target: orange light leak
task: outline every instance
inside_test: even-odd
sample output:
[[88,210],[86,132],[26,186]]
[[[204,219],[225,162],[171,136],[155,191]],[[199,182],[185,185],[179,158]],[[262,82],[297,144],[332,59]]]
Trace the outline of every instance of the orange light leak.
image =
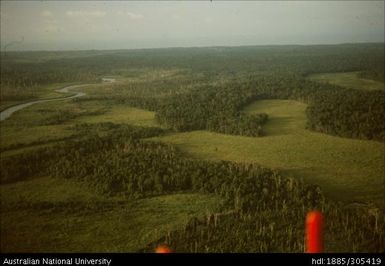
[[323,214],[319,211],[310,211],[312,212],[308,212],[306,219],[306,241],[307,253],[319,253],[323,252],[324,248],[323,241],[323,235],[324,219]]
[[172,250],[166,245],[162,245],[158,246],[155,250],[155,253],[172,253]]

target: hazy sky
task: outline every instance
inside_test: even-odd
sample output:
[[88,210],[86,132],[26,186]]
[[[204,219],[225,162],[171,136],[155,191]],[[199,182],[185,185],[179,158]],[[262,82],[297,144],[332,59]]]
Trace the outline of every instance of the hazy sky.
[[315,44],[357,42],[384,42],[384,1],[233,1],[214,1],[205,1],[120,1],[116,2],[88,1],[1,1],[1,49],[10,42],[24,40],[8,46],[7,50],[56,50],[142,48],[188,46],[220,46],[279,44]]

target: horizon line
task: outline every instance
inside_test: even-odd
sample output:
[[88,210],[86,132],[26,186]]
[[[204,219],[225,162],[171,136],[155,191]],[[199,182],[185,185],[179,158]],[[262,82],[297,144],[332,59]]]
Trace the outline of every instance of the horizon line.
[[37,50],[8,50],[0,49],[0,53],[6,53],[29,52],[65,52],[88,51],[113,51],[136,50],[147,50],[182,49],[205,48],[226,48],[249,47],[257,47],[280,46],[328,46],[349,45],[372,44],[385,44],[385,41],[381,42],[380,41],[376,42],[363,41],[361,42],[353,42],[331,43],[307,44],[262,44],[240,45],[215,45],[209,46],[205,45],[199,46],[176,46],[158,47],[148,48],[150,47],[138,48],[127,48],[105,49],[97,49],[93,48],[87,49],[72,49],[64,50],[66,49],[54,50],[47,49]]

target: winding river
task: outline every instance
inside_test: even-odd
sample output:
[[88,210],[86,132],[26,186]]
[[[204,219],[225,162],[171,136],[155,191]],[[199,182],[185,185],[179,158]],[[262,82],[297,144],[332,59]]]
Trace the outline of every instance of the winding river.
[[[0,121],[2,121],[8,118],[14,113],[29,106],[39,103],[47,102],[64,100],[69,99],[85,96],[86,94],[82,92],[79,92],[71,91],[76,94],[66,97],[58,98],[44,99],[36,100],[12,106],[0,112]],[[70,93],[70,91],[68,90],[88,86],[94,84],[83,84],[79,85],[73,85],[69,86],[59,89],[55,90],[56,92],[63,93]]]

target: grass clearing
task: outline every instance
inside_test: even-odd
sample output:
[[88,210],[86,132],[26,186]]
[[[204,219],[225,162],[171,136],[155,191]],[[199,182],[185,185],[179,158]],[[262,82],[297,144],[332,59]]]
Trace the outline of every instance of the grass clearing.
[[90,116],[82,116],[74,120],[74,122],[79,123],[98,123],[103,122],[122,123],[126,123],[131,125],[149,127],[154,127],[159,126],[155,121],[155,112],[153,112],[142,109],[132,107],[123,105],[114,105],[105,113],[100,115],[94,116],[96,115]]
[[243,112],[250,114],[256,114],[264,112],[268,114],[269,118],[268,123],[263,126],[263,132],[268,136],[273,136],[295,134],[302,134],[306,125],[306,116],[305,112],[306,108],[306,104],[300,102],[289,100],[268,100],[264,101],[257,101],[249,105],[243,109]]
[[148,243],[156,240],[168,232],[183,226],[191,217],[203,215],[209,211],[215,211],[219,206],[221,200],[211,195],[195,194],[179,194],[160,196],[136,200],[127,200],[120,197],[108,198],[95,193],[85,185],[71,180],[66,180],[47,177],[40,177],[29,180],[0,186],[2,214],[1,225],[1,252],[69,252],[134,252],[145,247]]
[[349,202],[358,201],[373,201],[380,204],[384,203],[384,145],[379,142],[336,137],[309,131],[305,129],[306,117],[305,113],[306,105],[295,101],[287,100],[260,100],[243,109],[248,113],[266,112],[270,119],[264,127],[267,136],[256,138],[226,135],[205,131],[197,131],[181,133],[174,133],[150,139],[173,144],[177,146],[188,155],[198,159],[217,160],[227,160],[239,162],[254,162],[263,166],[279,170],[289,175],[304,179],[306,182],[318,184],[322,187],[326,195],[332,198]]
[[347,72],[343,73],[323,73],[310,75],[308,78],[314,81],[329,83],[340,86],[345,87],[356,89],[371,90],[384,90],[384,83],[377,81],[362,78],[358,77],[359,72]]

